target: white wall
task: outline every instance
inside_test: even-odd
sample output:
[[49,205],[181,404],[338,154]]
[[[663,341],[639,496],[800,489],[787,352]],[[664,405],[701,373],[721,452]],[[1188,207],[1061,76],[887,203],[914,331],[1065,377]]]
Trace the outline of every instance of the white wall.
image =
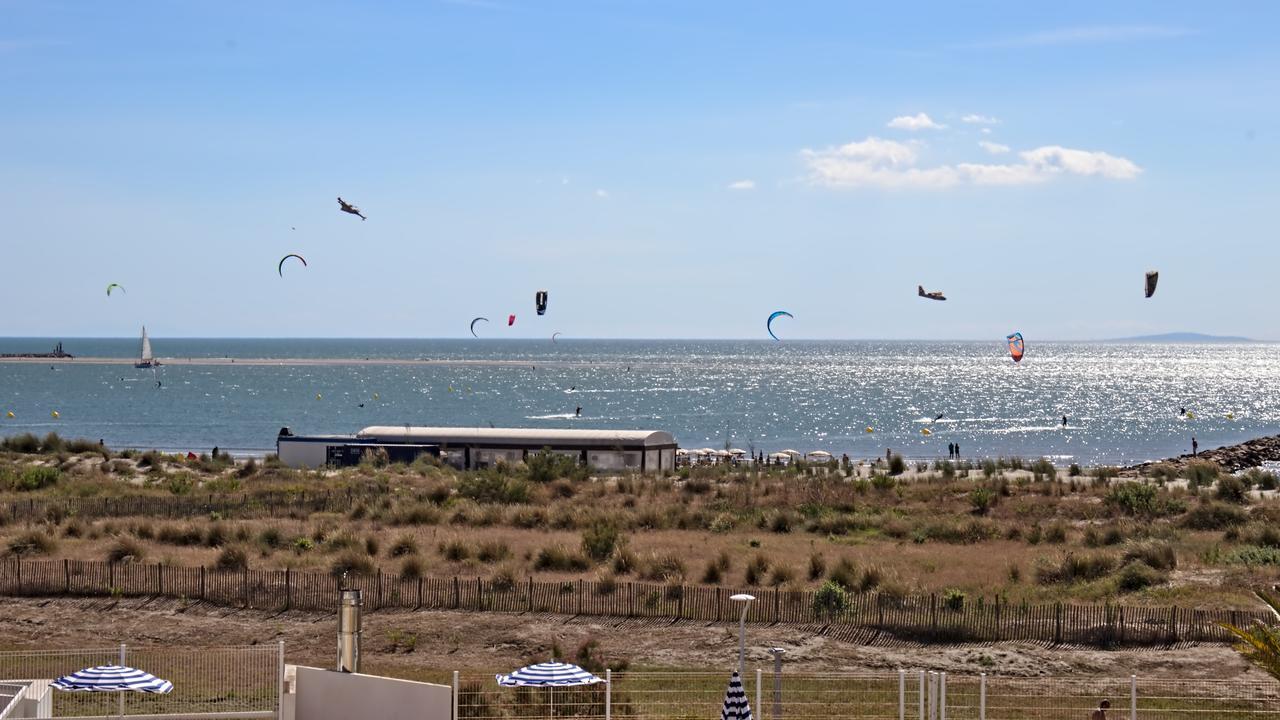
[[278,451],[279,460],[285,465],[292,468],[316,468],[326,465],[328,444],[319,442],[311,442],[291,441],[287,438],[279,438]]
[[296,673],[294,682],[290,686],[294,699],[294,715],[289,720],[338,720],[394,718],[411,718],[415,720],[450,720],[452,711],[452,690],[450,686],[432,684],[360,674],[350,674],[299,666],[291,669]]

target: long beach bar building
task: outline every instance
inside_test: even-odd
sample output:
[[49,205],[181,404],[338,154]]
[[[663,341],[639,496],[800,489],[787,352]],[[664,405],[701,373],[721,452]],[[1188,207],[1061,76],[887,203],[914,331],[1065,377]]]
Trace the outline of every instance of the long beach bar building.
[[356,464],[367,452],[382,450],[392,461],[409,462],[421,454],[433,455],[458,468],[471,469],[487,467],[501,462],[514,463],[524,461],[528,455],[544,450],[571,457],[592,469],[654,473],[674,470],[677,444],[670,432],[646,430],[594,430],[507,428],[459,428],[403,426],[369,426],[354,435],[296,436],[284,427],[277,438],[277,453],[281,462],[291,467],[315,467]]

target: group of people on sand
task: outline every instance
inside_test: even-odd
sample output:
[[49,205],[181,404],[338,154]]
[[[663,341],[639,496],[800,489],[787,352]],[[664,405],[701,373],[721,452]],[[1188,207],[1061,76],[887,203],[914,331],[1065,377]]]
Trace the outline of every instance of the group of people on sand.
[[949,459],[958,459],[960,456],[960,445],[957,443],[948,443]]

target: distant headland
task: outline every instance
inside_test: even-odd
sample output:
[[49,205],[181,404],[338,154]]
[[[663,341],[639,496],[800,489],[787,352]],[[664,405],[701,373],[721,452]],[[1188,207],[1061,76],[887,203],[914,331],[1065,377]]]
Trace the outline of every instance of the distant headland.
[[1102,342],[1155,343],[1243,343],[1266,342],[1239,336],[1220,336],[1189,332],[1176,332],[1170,333],[1109,339]]

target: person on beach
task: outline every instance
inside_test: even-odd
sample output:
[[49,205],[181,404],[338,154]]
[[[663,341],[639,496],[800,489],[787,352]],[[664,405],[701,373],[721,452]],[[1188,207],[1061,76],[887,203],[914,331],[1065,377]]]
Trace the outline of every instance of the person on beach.
[[1062,427],[1066,428],[1068,424],[1068,419],[1066,415],[1062,415]]
[[1110,709],[1110,702],[1107,700],[1101,700],[1098,707],[1091,713],[1090,720],[1107,720],[1106,710]]
[[1192,440],[1192,456],[1198,456],[1198,443],[1195,437],[1193,435]]
[[955,446],[955,458],[958,459],[960,458],[960,447],[958,443],[956,443]]
[[954,459],[955,455],[955,443],[949,443],[948,445],[949,459]]

